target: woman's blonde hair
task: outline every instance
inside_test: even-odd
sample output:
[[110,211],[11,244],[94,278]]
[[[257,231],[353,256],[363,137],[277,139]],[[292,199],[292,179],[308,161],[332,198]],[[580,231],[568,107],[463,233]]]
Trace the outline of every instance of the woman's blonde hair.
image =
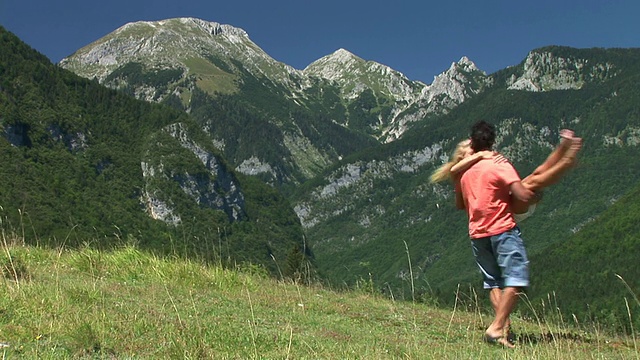
[[430,178],[431,183],[435,183],[443,181],[449,179],[451,175],[451,168],[465,157],[466,152],[466,148],[470,147],[471,143],[470,139],[466,139],[458,143],[449,161],[441,166],[433,172]]

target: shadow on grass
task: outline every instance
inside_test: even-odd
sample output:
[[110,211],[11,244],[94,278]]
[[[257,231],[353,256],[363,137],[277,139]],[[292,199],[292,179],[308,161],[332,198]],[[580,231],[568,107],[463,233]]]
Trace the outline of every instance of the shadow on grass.
[[[522,333],[512,330],[509,334],[508,338],[512,343],[519,344],[540,344],[551,343],[555,341],[570,341],[584,343],[591,343],[594,341],[587,337],[578,334],[574,332],[552,332],[550,331],[542,333],[536,333],[532,332],[526,333]],[[486,327],[478,327],[478,330],[484,330]]]
[[550,343],[561,340],[585,343],[592,343],[591,339],[585,337],[575,333],[567,332],[556,333],[550,332],[544,333],[514,333],[513,339],[514,343],[527,344]]

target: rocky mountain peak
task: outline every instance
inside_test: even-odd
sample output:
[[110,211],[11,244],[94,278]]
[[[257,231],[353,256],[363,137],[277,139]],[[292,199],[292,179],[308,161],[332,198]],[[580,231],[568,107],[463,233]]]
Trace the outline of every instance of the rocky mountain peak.
[[333,53],[313,62],[303,70],[304,75],[316,77],[335,82],[341,89],[343,96],[348,100],[353,100],[365,91],[373,89],[381,96],[398,101],[410,101],[416,98],[421,88],[426,85],[419,82],[410,80],[401,73],[377,62],[363,59],[342,48]]
[[[452,105],[456,105],[461,103],[466,99],[482,90],[483,86],[488,80],[487,74],[476,67],[475,63],[464,55],[458,62],[453,62],[448,70],[441,74],[436,76],[432,84],[423,90],[423,96],[431,101],[435,98],[443,95],[452,100]],[[475,88],[471,87],[470,84],[482,84]]]
[[569,54],[564,55],[560,55],[554,52],[554,49],[539,49],[530,52],[522,65],[521,74],[513,74],[507,83],[508,88],[514,90],[523,90],[536,92],[540,91],[580,89],[587,83],[594,81],[600,81],[615,76],[616,73],[615,68],[611,63],[597,63],[590,60]]
[[332,61],[345,63],[355,61],[363,61],[363,60],[344,48],[340,48],[333,53],[327,56],[326,58],[333,60]]
[[450,70],[458,69],[467,72],[481,71],[476,67],[475,63],[465,56],[464,56],[457,62],[455,62],[451,64]]
[[131,36],[137,32],[142,32],[142,34],[169,32],[178,33],[187,32],[192,35],[209,36],[233,36],[248,37],[248,34],[242,29],[230,25],[206,21],[201,19],[189,17],[176,18],[154,21],[141,21],[128,23],[115,30],[111,35],[127,35]]
[[306,74],[316,76],[330,80],[335,80],[342,77],[347,72],[355,70],[356,67],[365,63],[365,61],[352,53],[342,48],[341,48],[330,54],[325,56],[309,64],[303,71]]
[[[189,87],[194,84],[184,84],[183,88],[174,91],[174,86],[182,86],[176,82],[186,79],[189,74],[200,83],[196,85],[208,92],[232,93],[238,89],[237,80],[242,71],[246,71],[257,77],[266,77],[289,86],[304,86],[304,81],[295,82],[291,79],[299,79],[298,71],[287,65],[276,61],[250,40],[248,34],[242,29],[229,25],[206,21],[200,19],[186,17],[154,21],[142,21],[126,24],[113,32],[82,48],[60,62],[61,66],[83,77],[95,78],[104,85],[115,88],[126,86],[136,86],[135,93],[138,98],[153,101],[164,98],[170,93],[182,94],[187,92],[185,103],[188,102]],[[158,87],[131,83],[131,78],[148,79],[154,75],[148,75],[164,71],[182,72],[181,77],[172,76],[173,83],[158,92]],[[131,76],[132,66],[137,67],[139,74]],[[243,70],[237,67],[238,63],[242,64]]]
[[[235,27],[230,25],[207,21],[196,18],[177,18],[172,20],[182,23],[186,25],[194,25],[200,28],[207,33],[211,35],[224,35],[243,36],[248,37],[248,34],[243,29]],[[160,22],[163,23],[171,23],[171,19]]]

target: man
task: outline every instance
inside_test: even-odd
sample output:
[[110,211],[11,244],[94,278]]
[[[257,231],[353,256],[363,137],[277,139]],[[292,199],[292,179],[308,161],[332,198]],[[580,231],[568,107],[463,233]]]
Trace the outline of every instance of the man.
[[[485,332],[485,340],[511,348],[515,346],[505,336],[509,317],[517,302],[519,291],[529,285],[528,259],[519,230],[509,207],[509,203],[512,196],[526,204],[532,197],[534,193],[524,187],[518,174],[509,162],[492,159],[482,159],[472,166],[461,175],[454,178],[456,189],[456,205],[458,209],[467,209],[469,224],[469,233],[475,260],[483,275],[484,287],[490,290],[490,299],[495,312],[495,318]],[[475,152],[492,149],[495,139],[495,130],[492,124],[480,120],[471,128],[471,148]]]

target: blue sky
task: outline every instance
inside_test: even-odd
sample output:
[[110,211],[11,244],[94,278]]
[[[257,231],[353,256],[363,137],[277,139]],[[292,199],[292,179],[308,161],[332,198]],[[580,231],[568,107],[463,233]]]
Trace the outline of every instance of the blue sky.
[[463,56],[468,57],[489,74],[522,61],[530,50],[547,45],[562,45],[580,48],[601,47],[640,47],[640,0],[526,1],[479,0],[431,1],[325,0],[321,1],[289,0],[191,0],[187,1],[165,0],[119,0],[101,1],[79,0],[0,0],[0,24],[55,62],[129,22],[156,20],[179,17],[193,17],[243,28],[253,41],[275,59],[299,69],[342,47],[360,57],[381,63],[401,72],[411,79],[431,83],[433,78]]

